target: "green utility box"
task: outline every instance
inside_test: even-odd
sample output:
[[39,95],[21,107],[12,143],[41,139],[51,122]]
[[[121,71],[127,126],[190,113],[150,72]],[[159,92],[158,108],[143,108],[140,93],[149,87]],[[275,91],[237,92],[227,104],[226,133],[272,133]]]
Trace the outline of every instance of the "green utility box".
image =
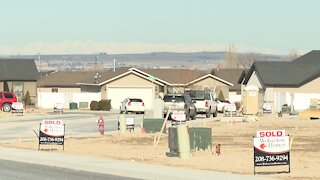
[[[193,127],[189,129],[190,149],[195,151],[200,150],[208,150],[208,149],[212,150],[212,137],[211,128],[199,127]],[[175,127],[169,127],[168,130],[168,144],[169,150],[170,151],[165,154],[169,157],[178,157],[179,155],[179,144],[178,139],[177,128]]]
[[69,105],[69,107],[71,110],[74,109],[78,109],[78,104],[75,102],[71,102]]
[[[145,132],[147,133],[151,133],[160,132],[164,121],[165,120],[161,118],[159,119],[154,119],[151,118],[147,119],[143,119],[143,127]],[[165,127],[164,130],[165,132]]]
[[190,148],[193,150],[203,150],[212,149],[212,137],[211,128],[201,127],[191,127],[193,128],[189,128],[190,144]]
[[168,130],[168,142],[169,152],[168,152],[165,154],[169,157],[178,157],[179,155],[179,148],[178,139],[177,128],[175,127],[169,127]]

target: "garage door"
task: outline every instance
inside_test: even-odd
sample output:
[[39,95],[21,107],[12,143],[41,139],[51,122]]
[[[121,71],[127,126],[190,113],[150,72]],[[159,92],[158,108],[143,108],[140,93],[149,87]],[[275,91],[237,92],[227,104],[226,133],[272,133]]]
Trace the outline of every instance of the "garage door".
[[145,108],[147,109],[151,109],[153,105],[153,93],[152,88],[117,88],[119,87],[115,88],[109,87],[107,93],[108,100],[109,99],[111,99],[111,105],[113,109],[119,109],[121,102],[126,98],[141,98],[145,104]]

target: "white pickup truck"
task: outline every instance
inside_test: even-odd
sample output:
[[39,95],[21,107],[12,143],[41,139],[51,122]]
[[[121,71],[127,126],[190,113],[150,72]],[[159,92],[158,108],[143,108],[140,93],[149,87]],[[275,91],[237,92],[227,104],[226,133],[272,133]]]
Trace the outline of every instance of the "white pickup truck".
[[213,118],[217,116],[217,104],[213,97],[212,92],[198,91],[189,90],[191,91],[187,91],[196,108],[196,113],[199,114],[205,114],[207,118],[212,114]]

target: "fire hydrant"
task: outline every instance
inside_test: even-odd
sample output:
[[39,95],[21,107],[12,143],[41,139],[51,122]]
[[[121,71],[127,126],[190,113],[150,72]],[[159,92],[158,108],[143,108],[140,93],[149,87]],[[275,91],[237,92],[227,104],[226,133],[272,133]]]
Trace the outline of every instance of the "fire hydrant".
[[104,135],[104,121],[101,115],[100,118],[98,120],[99,131],[101,135]]

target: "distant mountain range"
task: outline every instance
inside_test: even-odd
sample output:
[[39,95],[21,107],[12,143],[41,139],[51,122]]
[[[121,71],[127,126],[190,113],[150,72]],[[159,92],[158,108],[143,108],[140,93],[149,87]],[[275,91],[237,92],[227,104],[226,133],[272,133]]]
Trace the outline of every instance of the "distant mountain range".
[[[176,68],[181,67],[199,67],[203,66],[203,68],[210,68],[216,66],[217,64],[225,59],[226,53],[224,52],[194,52],[186,53],[164,52],[152,52],[154,53],[132,54],[109,54],[105,53],[93,54],[74,54],[52,55],[40,55],[41,62],[44,64],[50,65],[58,63],[63,64],[67,64],[66,68],[69,69],[76,68],[74,69],[81,69],[81,67],[75,68],[75,65],[88,67],[91,64],[103,64],[104,68],[113,67],[113,61],[115,60],[117,66],[129,66],[149,68],[168,68],[172,67]],[[271,61],[280,61],[285,59],[286,57],[281,55],[259,54],[258,53],[253,55],[259,56],[262,60]],[[39,62],[39,55],[14,55],[12,56],[0,56],[0,58],[21,58],[34,59]],[[247,55],[249,54],[242,53],[242,55]]]

